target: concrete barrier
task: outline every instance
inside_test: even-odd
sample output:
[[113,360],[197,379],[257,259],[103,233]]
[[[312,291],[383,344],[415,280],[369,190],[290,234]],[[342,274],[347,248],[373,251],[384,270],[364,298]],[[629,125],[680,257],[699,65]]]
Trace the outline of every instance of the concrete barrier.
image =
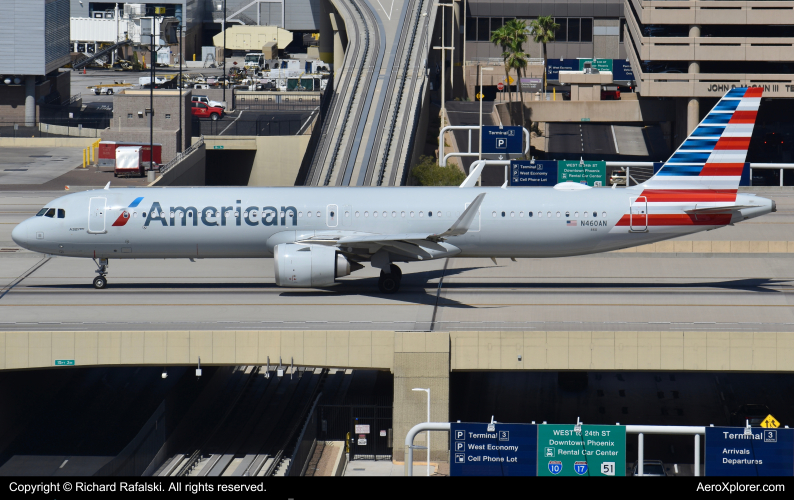
[[166,186],[204,186],[206,177],[206,156],[205,145],[201,144],[192,152],[185,157],[179,162],[149,185],[161,187]]
[[93,144],[97,138],[56,137],[22,138],[16,138],[4,137],[0,139],[0,148],[5,147],[24,147],[47,148],[73,147],[78,148],[86,148]]
[[41,132],[46,133],[69,136],[72,137],[83,137],[100,138],[102,130],[94,128],[72,127],[68,126],[48,124],[46,123],[39,123],[38,127]]
[[[664,101],[646,100],[599,101],[537,101],[525,102],[526,108],[526,118],[535,122],[578,122],[582,121],[615,123],[622,122],[658,122],[675,121],[675,107]],[[503,123],[510,123],[509,103],[500,103],[495,106]],[[520,108],[515,107],[514,123],[520,123]]]

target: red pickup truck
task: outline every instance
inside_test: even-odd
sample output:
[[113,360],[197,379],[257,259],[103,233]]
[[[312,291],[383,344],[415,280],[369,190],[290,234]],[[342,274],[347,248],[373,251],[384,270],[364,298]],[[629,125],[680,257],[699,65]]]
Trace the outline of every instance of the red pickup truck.
[[210,118],[214,121],[218,120],[219,118],[223,116],[223,109],[219,107],[213,107],[201,102],[192,102],[191,112],[193,116],[201,118]]

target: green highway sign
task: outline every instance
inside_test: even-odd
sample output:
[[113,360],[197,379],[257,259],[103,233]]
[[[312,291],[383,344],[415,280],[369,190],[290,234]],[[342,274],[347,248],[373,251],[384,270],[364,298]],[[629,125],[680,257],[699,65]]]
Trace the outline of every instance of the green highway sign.
[[581,118],[581,122],[590,122],[590,118]]
[[558,161],[558,182],[564,182],[569,181],[579,183],[585,183],[590,186],[606,186],[606,161],[587,161],[583,162],[577,161]]
[[613,59],[579,59],[579,71],[584,71],[584,62],[592,62],[591,67],[600,71],[606,71],[613,72]]
[[76,361],[72,360],[55,360],[54,364],[56,365],[54,366],[74,366]]
[[626,476],[626,435],[625,426],[593,425],[581,425],[578,433],[575,424],[557,425],[538,425],[538,476]]
[[224,149],[224,146],[222,145],[217,145],[213,146],[213,149]]

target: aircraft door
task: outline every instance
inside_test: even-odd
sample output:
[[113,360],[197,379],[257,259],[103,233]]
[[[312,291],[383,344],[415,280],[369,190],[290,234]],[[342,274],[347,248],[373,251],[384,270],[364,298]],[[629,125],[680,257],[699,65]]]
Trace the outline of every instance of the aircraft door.
[[630,198],[630,231],[635,232],[648,232],[648,221],[647,198],[644,196],[640,196],[635,198]]
[[106,232],[105,225],[106,198],[102,197],[91,197],[89,203],[88,226],[88,233],[96,234]]
[[327,227],[337,227],[338,224],[339,214],[338,206],[334,204],[327,205]]
[[350,226],[352,223],[352,205],[343,205],[341,214],[342,226]]

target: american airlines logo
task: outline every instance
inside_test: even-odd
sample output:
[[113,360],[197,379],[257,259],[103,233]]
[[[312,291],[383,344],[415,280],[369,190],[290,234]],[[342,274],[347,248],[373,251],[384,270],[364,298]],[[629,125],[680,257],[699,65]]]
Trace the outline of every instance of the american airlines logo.
[[225,226],[230,225],[241,226],[244,221],[246,225],[253,226],[261,225],[268,226],[297,226],[297,209],[292,206],[281,206],[280,210],[272,206],[251,206],[243,210],[240,205],[215,207],[207,206],[200,209],[192,206],[183,207],[179,206],[169,208],[168,212],[164,212],[159,202],[153,202],[149,211],[144,213],[146,217],[144,228],[159,221],[164,227],[183,226],[198,226],[200,221],[203,226]]

